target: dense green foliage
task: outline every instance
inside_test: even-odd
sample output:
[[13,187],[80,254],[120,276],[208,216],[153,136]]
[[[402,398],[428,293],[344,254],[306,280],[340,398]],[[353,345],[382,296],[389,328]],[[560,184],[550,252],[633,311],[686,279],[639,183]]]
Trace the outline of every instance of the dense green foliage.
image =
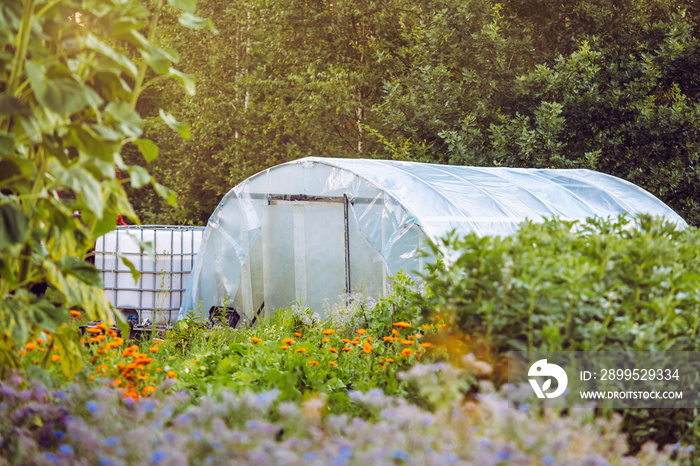
[[[700,231],[695,228],[676,230],[674,224],[642,216],[637,227],[632,229],[627,218],[609,220],[597,219],[582,223],[550,221],[541,224],[527,223],[514,235],[504,238],[468,236],[461,238],[450,236],[432,247],[433,252],[444,258],[429,266],[425,278],[430,294],[414,296],[413,306],[420,308],[428,322],[435,313],[439,314],[453,331],[470,335],[488,349],[496,361],[508,351],[699,351],[700,345],[698,334],[700,319],[700,252],[697,247]],[[625,410],[625,425],[633,445],[639,445],[651,437],[660,443],[675,442],[679,437],[700,445],[697,420],[690,409],[670,410]]]
[[275,164],[304,156],[361,157],[391,158],[468,165],[492,165],[596,169],[632,181],[661,198],[692,224],[699,224],[697,155],[700,141],[698,122],[700,51],[698,41],[700,10],[692,1],[569,1],[414,0],[398,2],[238,1],[207,0],[200,3],[202,14],[212,18],[219,33],[164,31],[159,40],[182,51],[182,67],[197,77],[199,93],[191,98],[167,85],[151,91],[152,116],[158,105],[172,105],[182,118],[192,123],[192,140],[177,141],[154,125],[149,133],[164,149],[154,168],[178,193],[182,205],[174,211],[146,196],[135,200],[137,210],[150,221],[168,223],[205,222],[223,193],[251,174]]
[[[0,323],[0,372],[17,364],[14,348],[43,329],[54,332],[53,344],[63,351],[62,368],[68,374],[80,368],[79,347],[72,333],[60,324],[67,320],[70,307],[80,306],[92,320],[112,320],[98,271],[85,260],[97,237],[115,228],[118,214],[137,219],[118,176],[120,172],[133,190],[149,185],[169,202],[174,203],[174,193],[159,183],[139,164],[125,164],[120,152],[126,144],[134,144],[147,162],[157,157],[158,151],[151,140],[142,138],[144,122],[134,108],[143,89],[152,83],[151,72],[159,79],[173,77],[190,87],[190,78],[171,67],[177,60],[177,53],[151,44],[164,2],[158,1],[152,12],[138,1],[12,0],[0,4]],[[192,25],[194,1],[169,0],[184,24]],[[175,129],[184,130],[171,115],[161,110],[162,120]]]

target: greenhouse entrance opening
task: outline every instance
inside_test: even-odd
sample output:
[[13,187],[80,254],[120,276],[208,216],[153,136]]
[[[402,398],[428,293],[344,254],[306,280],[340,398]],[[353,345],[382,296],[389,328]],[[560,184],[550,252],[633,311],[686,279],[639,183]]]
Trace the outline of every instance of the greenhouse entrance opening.
[[266,206],[262,208],[262,225],[264,292],[265,307],[271,309],[286,307],[295,302],[318,310],[323,306],[321,289],[338,296],[344,293],[350,281],[348,266],[340,261],[328,262],[327,257],[347,257],[346,236],[348,221],[343,197],[321,197],[270,195]]

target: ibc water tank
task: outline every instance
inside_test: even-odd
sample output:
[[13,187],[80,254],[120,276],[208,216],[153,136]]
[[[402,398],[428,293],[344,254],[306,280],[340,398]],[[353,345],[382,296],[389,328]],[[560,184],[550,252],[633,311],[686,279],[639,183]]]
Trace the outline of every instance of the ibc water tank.
[[[203,236],[205,227],[145,225],[138,225],[121,226],[97,239],[95,247],[95,265],[102,273],[105,295],[115,308],[123,310],[135,310],[139,317],[139,323],[143,324],[170,325],[176,320],[192,267]],[[136,239],[142,242],[151,242],[155,254],[155,261],[145,252],[141,252]],[[135,282],[130,270],[118,256],[125,256],[141,274],[140,279]]]

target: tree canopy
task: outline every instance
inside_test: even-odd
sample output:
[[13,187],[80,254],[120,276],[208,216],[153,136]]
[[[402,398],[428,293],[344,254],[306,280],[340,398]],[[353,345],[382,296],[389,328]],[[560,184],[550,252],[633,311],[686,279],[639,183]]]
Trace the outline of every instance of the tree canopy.
[[217,31],[183,30],[165,26],[155,40],[181,52],[180,68],[197,78],[197,94],[191,97],[166,82],[150,88],[142,112],[156,119],[159,107],[170,107],[178,118],[191,124],[191,139],[176,139],[161,122],[149,125],[146,132],[161,149],[161,156],[149,167],[178,193],[180,205],[176,210],[146,194],[131,198],[144,221],[163,223],[205,222],[221,196],[244,178],[275,164],[305,156],[390,158],[455,164],[590,168],[618,176],[644,187],[672,207],[692,224],[700,224],[698,197],[698,146],[700,142],[698,21],[700,10],[692,1],[594,0],[525,1],[457,0],[316,1],[285,0],[281,2],[204,0],[199,3],[198,15],[211,18]]

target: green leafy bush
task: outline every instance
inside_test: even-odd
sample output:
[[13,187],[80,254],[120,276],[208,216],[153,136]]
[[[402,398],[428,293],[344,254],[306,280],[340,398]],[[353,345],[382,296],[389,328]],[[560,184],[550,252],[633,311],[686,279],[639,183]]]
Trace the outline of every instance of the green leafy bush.
[[[447,328],[468,335],[479,341],[491,352],[493,361],[509,350],[573,351],[699,351],[698,330],[700,311],[700,251],[697,247],[700,235],[696,228],[677,230],[674,225],[659,219],[640,217],[635,228],[625,216],[614,219],[590,219],[583,223],[552,220],[541,223],[525,223],[517,233],[506,238],[450,235],[430,248],[441,259],[429,266],[425,278],[430,294],[415,296],[414,301],[427,320],[437,313],[450,324]],[[695,432],[697,424],[691,410],[627,410],[624,415],[632,446],[637,446],[650,437],[664,444],[691,435],[700,444],[700,437]]]

